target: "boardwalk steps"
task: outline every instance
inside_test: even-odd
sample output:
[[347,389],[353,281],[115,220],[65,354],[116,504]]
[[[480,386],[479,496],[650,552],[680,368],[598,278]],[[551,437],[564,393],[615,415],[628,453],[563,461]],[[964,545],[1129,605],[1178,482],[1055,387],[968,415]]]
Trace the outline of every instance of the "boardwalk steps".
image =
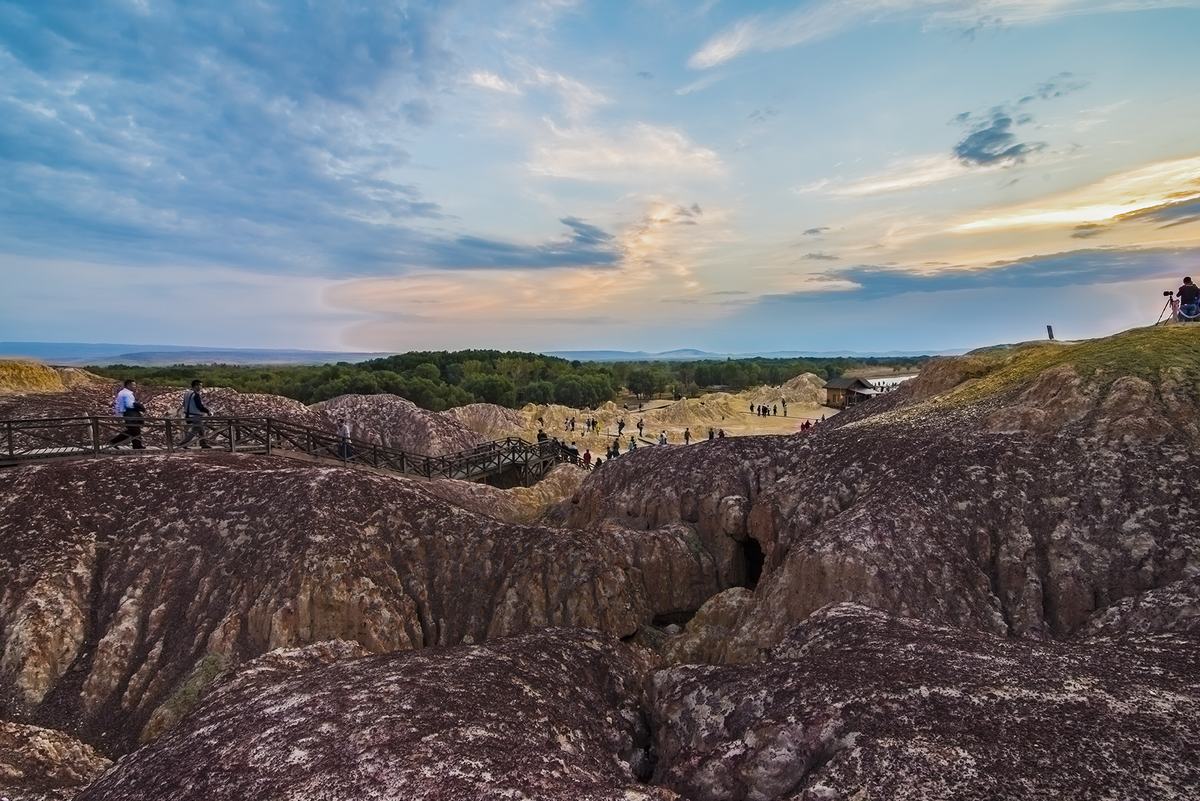
[[[343,440],[336,435],[270,417],[210,417],[204,419],[205,438],[211,450],[289,457],[366,468],[410,476],[531,485],[560,463],[573,463],[586,468],[577,455],[555,440],[533,443],[514,437],[484,443],[469,450],[437,456],[416,453],[350,438]],[[0,420],[0,467],[78,458],[99,458],[176,452],[190,425],[182,418],[122,418],[93,416],[85,417]],[[132,424],[137,426],[139,449],[127,440],[114,447],[111,440],[127,432]],[[196,438],[188,450],[199,450]]]

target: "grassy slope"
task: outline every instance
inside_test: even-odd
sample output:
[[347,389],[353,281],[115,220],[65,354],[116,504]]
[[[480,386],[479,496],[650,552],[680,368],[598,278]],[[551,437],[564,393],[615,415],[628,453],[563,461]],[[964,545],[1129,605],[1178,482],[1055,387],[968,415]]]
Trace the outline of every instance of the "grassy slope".
[[1158,384],[1164,371],[1177,371],[1183,380],[1191,382],[1200,381],[1200,325],[1175,325],[1135,329],[1104,338],[1064,344],[1047,342],[979,352],[963,358],[968,360],[968,374],[974,379],[961,385],[944,397],[950,403],[969,403],[1026,384],[1047,369],[1069,363],[1082,378],[1104,385],[1124,376],[1133,376]]

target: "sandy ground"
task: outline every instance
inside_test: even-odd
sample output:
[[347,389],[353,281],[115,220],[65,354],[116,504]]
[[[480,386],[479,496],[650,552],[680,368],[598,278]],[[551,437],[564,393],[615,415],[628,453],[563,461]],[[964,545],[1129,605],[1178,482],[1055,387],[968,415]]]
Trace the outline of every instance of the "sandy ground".
[[[615,404],[607,404],[599,410],[581,410],[558,406],[528,406],[523,409],[528,424],[519,434],[528,440],[536,437],[539,427],[538,417],[543,419],[545,432],[550,436],[576,444],[580,451],[589,450],[595,455],[602,455],[611,445],[617,434],[618,421],[625,420],[621,443],[622,452],[628,450],[630,435],[637,435],[637,421],[644,420],[643,434],[638,439],[638,447],[656,447],[660,432],[666,431],[668,445],[683,446],[685,430],[690,430],[693,444],[707,439],[709,429],[725,431],[726,436],[745,436],[767,434],[783,435],[798,433],[804,420],[816,421],[834,416],[837,410],[817,405],[789,403],[786,418],[781,405],[777,415],[763,417],[750,412],[752,393],[714,393],[675,402],[653,401],[645,403],[641,412],[634,407],[627,411]],[[596,418],[600,424],[598,433],[588,433],[583,422],[590,417]],[[576,429],[572,431],[564,427],[564,420],[572,416],[576,418]]]

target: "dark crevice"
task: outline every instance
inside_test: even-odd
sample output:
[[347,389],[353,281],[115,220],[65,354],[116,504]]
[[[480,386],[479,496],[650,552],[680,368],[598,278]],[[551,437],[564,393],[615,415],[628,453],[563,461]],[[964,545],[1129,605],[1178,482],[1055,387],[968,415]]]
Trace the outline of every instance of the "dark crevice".
[[992,595],[997,599],[999,609],[1009,637],[1014,634],[1013,625],[1006,595],[999,569],[1001,538],[999,531],[992,527],[989,532],[989,547],[990,552],[987,567],[988,578]]
[[658,628],[663,628],[672,624],[681,626],[685,626],[694,616],[698,610],[692,609],[690,610],[676,610],[664,612],[655,615],[652,621],[652,625]]
[[645,784],[650,782],[654,776],[658,761],[656,742],[656,733],[653,726],[653,719],[646,706],[642,705],[639,710],[639,718],[633,740],[634,751],[629,763],[634,776],[638,782]]
[[748,537],[740,543],[744,579],[742,586],[752,590],[756,588],[764,567],[765,556],[758,541],[752,537]]
[[84,683],[90,673],[95,652],[100,640],[102,591],[108,567],[110,543],[100,539],[96,544],[96,552],[88,601],[88,620],[83,640],[73,661],[51,688],[36,709],[34,717],[38,724],[70,733],[104,753],[113,753],[113,736],[104,737],[105,732],[86,730],[78,724],[78,709]]

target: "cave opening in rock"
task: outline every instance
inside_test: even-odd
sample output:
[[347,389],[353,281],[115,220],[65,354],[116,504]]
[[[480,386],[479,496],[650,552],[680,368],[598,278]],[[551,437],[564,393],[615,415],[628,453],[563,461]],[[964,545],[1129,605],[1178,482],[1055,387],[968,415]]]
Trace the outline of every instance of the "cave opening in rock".
[[760,545],[754,537],[747,537],[741,544],[744,577],[743,586],[751,590],[755,589],[762,573],[765,557]]

